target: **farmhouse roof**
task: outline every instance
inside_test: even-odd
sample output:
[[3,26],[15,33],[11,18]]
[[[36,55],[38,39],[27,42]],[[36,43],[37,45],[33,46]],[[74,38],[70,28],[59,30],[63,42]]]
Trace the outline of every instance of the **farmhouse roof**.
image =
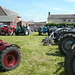
[[10,10],[1,6],[0,7],[0,22],[12,22],[13,19],[17,16],[19,15],[17,13]]
[[46,22],[35,22],[35,24],[46,24]]
[[75,14],[69,14],[67,15],[48,15],[48,19],[75,19]]

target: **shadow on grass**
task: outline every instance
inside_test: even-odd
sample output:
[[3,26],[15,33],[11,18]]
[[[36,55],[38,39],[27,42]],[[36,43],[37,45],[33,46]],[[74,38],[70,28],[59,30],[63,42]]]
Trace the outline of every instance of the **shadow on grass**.
[[46,54],[46,55],[51,56],[56,56],[63,57],[63,55],[60,55],[62,54],[58,51],[55,51],[55,53],[48,53],[52,50],[49,50]]
[[[61,66],[53,73],[56,74],[60,71],[63,66],[64,68],[64,62],[59,62],[57,65],[57,66]],[[63,71],[58,75],[66,75],[66,73],[67,72]]]
[[57,43],[51,44],[54,45],[58,45],[58,41]]
[[12,35],[7,35],[9,34],[4,35],[0,35],[1,36],[30,36],[28,35],[24,35],[18,34],[20,35],[15,35],[15,33]]
[[15,34],[11,35],[5,34],[7,35],[0,34],[0,36],[15,36]]
[[7,72],[11,70],[5,70],[1,68],[3,67],[0,67],[0,73]]
[[54,48],[57,50],[59,50],[59,48]]
[[35,36],[49,36],[47,35],[32,35]]
[[63,71],[58,75],[67,75],[65,71]]
[[[7,72],[4,70],[0,69],[0,73]],[[1,67],[0,66],[0,68],[1,68]]]

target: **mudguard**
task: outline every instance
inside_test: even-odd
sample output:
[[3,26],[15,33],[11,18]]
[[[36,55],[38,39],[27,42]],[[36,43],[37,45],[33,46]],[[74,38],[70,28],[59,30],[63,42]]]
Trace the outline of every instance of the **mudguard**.
[[1,39],[0,41],[0,51],[1,51],[7,47],[11,46],[15,46],[19,48],[21,48],[16,44],[8,43],[4,43]]

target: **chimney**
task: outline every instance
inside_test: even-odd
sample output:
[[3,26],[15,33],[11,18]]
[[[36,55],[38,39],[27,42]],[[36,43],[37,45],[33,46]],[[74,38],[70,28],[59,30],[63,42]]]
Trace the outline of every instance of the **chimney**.
[[48,12],[49,17],[50,16],[50,12]]

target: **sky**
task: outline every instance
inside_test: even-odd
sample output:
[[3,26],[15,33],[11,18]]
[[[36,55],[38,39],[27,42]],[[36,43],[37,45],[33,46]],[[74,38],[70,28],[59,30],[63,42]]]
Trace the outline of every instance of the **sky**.
[[48,13],[49,12],[52,14],[75,14],[75,0],[0,0],[0,5],[11,10],[16,12],[21,16],[24,21],[31,21],[40,22],[47,21]]

